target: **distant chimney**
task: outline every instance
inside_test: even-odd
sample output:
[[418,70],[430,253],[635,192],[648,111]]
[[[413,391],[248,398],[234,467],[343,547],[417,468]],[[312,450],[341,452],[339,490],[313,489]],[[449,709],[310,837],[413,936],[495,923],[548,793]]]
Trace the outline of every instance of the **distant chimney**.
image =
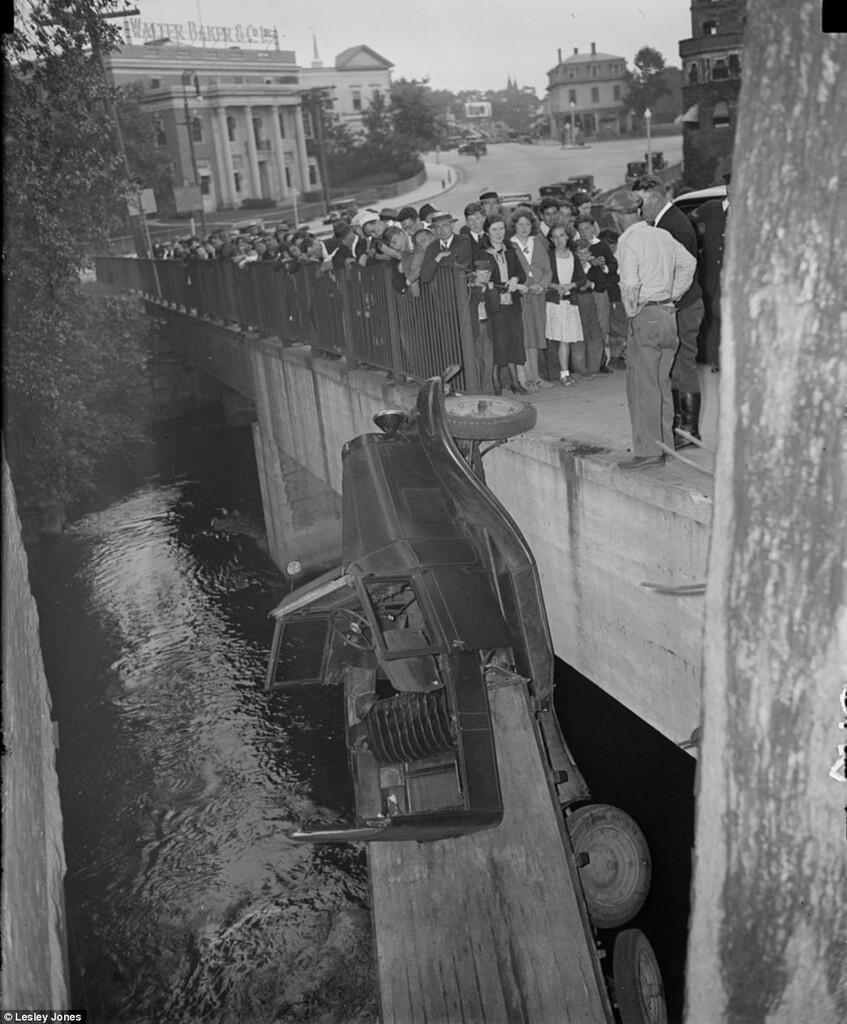
[[579,52],[577,47],[574,47],[574,55],[578,55]]
[[593,41],[591,44],[591,51],[592,55],[596,55],[596,45]]
[[562,50],[560,47],[558,50],[558,63],[561,64],[562,62]]

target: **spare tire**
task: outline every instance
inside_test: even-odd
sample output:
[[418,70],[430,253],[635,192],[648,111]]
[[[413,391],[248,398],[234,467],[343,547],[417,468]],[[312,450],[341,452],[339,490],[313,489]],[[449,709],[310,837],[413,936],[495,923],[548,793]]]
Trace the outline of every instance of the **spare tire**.
[[567,823],[574,851],[581,865],[579,870],[590,917],[595,926],[607,929],[619,927],[631,920],[643,906],[649,890],[651,877],[651,860],[647,843],[637,823],[621,809],[607,804],[589,804],[568,814]]
[[532,429],[537,419],[537,411],[534,406],[511,397],[488,395],[448,395],[445,399],[445,419],[447,427],[452,436],[461,440],[498,440],[512,437]]

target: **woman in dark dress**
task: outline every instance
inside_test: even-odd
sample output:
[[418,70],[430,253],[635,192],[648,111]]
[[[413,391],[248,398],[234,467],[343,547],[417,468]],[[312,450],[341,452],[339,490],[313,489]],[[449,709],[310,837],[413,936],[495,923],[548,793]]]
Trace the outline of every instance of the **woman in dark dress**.
[[514,248],[506,243],[506,225],[503,216],[496,215],[490,219],[487,231],[491,246],[484,252],[491,274],[485,295],[492,340],[494,367],[494,393],[500,393],[504,384],[500,370],[505,367],[508,378],[505,384],[513,393],[526,394],[526,389],[519,382],[516,367],[525,363],[526,358],[524,349],[521,298],[518,286],[524,284],[526,276]]

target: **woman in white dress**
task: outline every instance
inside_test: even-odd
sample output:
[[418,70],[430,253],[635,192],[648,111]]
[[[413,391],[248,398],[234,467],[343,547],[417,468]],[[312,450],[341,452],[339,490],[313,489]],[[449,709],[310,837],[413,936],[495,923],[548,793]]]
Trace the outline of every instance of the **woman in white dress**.
[[569,236],[566,228],[557,224],[550,232],[553,247],[551,257],[552,280],[547,289],[546,320],[546,335],[548,340],[557,342],[560,366],[560,383],[567,387],[574,383],[569,366],[571,344],[583,342],[582,322],[576,300],[576,293],[580,285],[585,286],[585,274],[581,264],[569,247]]

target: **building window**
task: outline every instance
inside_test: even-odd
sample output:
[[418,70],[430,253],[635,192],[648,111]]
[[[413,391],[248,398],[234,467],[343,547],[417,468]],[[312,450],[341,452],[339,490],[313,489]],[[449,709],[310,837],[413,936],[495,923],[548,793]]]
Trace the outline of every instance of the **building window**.
[[151,89],[159,89],[161,85],[161,80],[158,78],[152,78],[150,85]]
[[600,102],[599,91],[599,87],[592,87],[591,92],[591,100],[592,104],[597,104]]
[[740,56],[737,54],[730,54],[728,59],[729,71],[729,75],[732,77],[739,77],[741,74],[741,65]]
[[352,105],[354,111],[359,112],[362,110],[362,95],[360,89],[352,89]]
[[705,36],[714,36],[718,34],[718,22],[715,20],[707,20],[702,23],[702,34]]
[[160,148],[163,148],[167,146],[167,137],[163,122],[161,118],[157,118],[155,122],[156,146]]
[[569,68],[567,71],[567,76],[569,79],[573,79],[575,77],[575,73],[573,69]]
[[569,104],[576,104],[577,100],[577,93],[576,89],[569,89],[569,96],[568,100]]
[[591,75],[592,77],[596,77],[598,76],[599,68],[596,66],[591,66]]
[[203,128],[202,121],[199,117],[193,116],[191,119],[191,137],[194,142],[203,142]]
[[621,97],[621,85],[613,85],[613,99],[616,101],[620,101]]
[[203,196],[211,194],[211,177],[208,175],[201,175],[200,181],[201,193]]
[[728,128],[730,125],[730,116],[728,104],[724,101],[718,101],[715,105],[713,112],[712,122],[714,128]]
[[688,77],[689,84],[697,84],[699,78],[698,67],[696,62],[692,62],[689,66]]
[[289,189],[292,187],[292,183],[291,170],[290,166],[285,166],[284,170],[285,176],[286,184]]
[[716,60],[712,70],[712,76],[713,80],[725,79],[728,78],[728,71],[726,63],[723,59]]
[[233,171],[233,177],[234,181],[235,191],[239,193],[241,192],[241,173],[238,171]]
[[280,136],[284,139],[286,137],[285,132],[285,120],[283,111],[278,111],[278,120]]
[[254,140],[258,148],[262,148],[262,120],[259,116],[252,119],[252,124]]
[[226,119],[228,141],[232,142],[236,141],[236,125],[235,118],[230,114]]
[[371,102],[374,103],[378,103],[382,94],[378,88],[373,88]]
[[304,108],[301,108],[301,115],[304,135],[306,139],[312,139],[314,136],[311,116],[311,112]]
[[317,169],[314,164],[310,163],[308,166],[308,180],[310,186],[316,186],[318,183]]

